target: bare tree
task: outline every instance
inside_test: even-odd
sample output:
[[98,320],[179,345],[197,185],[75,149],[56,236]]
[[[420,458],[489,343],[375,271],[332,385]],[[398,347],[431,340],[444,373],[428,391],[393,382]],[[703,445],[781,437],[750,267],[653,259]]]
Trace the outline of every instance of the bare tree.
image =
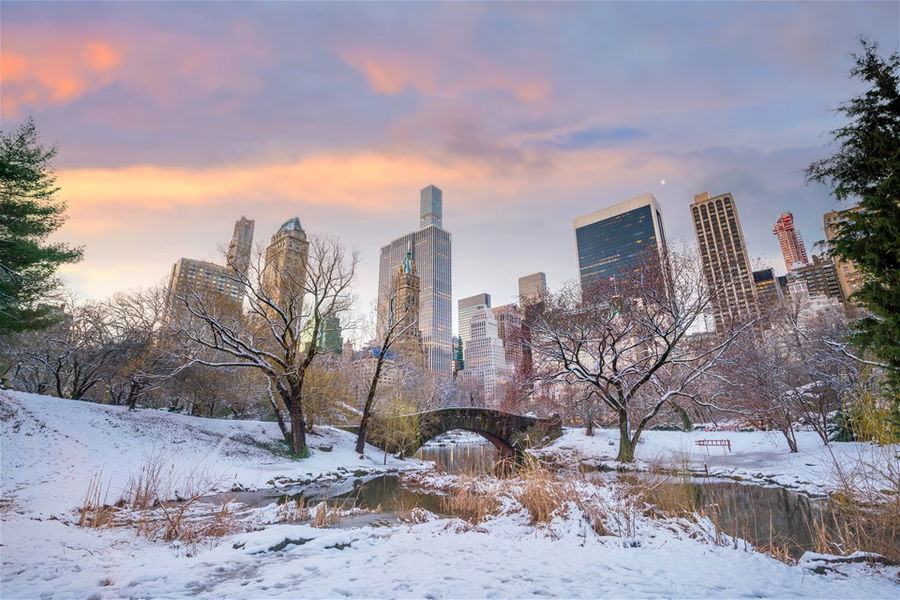
[[[415,362],[416,356],[400,356],[393,349],[399,340],[418,338],[418,307],[410,301],[402,302],[397,296],[397,291],[393,286],[385,320],[384,331],[380,332],[374,345],[374,357],[370,376],[367,382],[366,393],[360,418],[355,450],[359,455],[364,453],[368,427],[375,406],[379,384],[387,369],[398,369],[403,370],[413,365],[403,363]],[[403,348],[411,350],[411,343]]]
[[159,388],[177,370],[179,363],[177,347],[178,341],[169,329],[165,326],[167,291],[162,285],[151,288],[116,294],[103,304],[109,326],[116,343],[119,358],[117,368],[107,377],[107,389],[113,404],[126,404],[132,411],[136,408],[138,401],[151,391]]
[[706,346],[685,343],[688,333],[699,324],[720,290],[709,286],[695,257],[685,254],[671,254],[665,269],[656,261],[648,261],[631,273],[606,281],[597,281],[579,290],[574,284],[547,298],[545,310],[535,316],[532,325],[532,349],[540,378],[592,386],[599,398],[616,414],[620,436],[618,461],[633,461],[635,447],[643,431],[664,405],[676,398],[696,398],[695,386],[716,364],[731,345],[751,327],[753,317],[730,332],[722,332]]
[[303,265],[273,273],[271,265],[266,265],[260,255],[247,273],[234,269],[229,277],[246,295],[247,315],[212,301],[209,296],[193,291],[175,298],[188,317],[182,321],[181,331],[200,348],[220,353],[222,360],[193,355],[187,363],[222,368],[253,368],[265,374],[289,414],[292,450],[295,454],[307,453],[304,385],[308,370],[321,349],[320,340],[328,319],[348,311],[352,305],[351,288],[359,258],[356,252],[348,255],[336,239],[312,237]]

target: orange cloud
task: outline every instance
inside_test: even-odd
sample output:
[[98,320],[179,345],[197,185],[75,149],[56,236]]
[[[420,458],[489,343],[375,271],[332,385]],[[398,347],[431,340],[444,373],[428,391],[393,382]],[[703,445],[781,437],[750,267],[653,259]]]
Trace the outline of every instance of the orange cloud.
[[247,203],[259,201],[292,201],[313,205],[342,205],[368,210],[382,210],[392,206],[394,200],[409,193],[409,182],[458,180],[470,177],[482,178],[487,175],[487,168],[476,165],[456,165],[432,163],[418,158],[365,154],[353,156],[317,156],[286,164],[226,166],[195,170],[149,166],[62,170],[57,175],[65,197],[73,208],[104,204],[129,204],[166,210],[179,205],[206,205],[237,199]]
[[20,51],[18,43],[5,43],[0,58],[0,82],[3,98],[2,115],[7,118],[19,117],[22,106],[28,104],[59,104],[73,101],[88,91],[105,86],[112,81],[114,69],[122,63],[122,52],[108,41],[91,41],[62,38],[48,43],[38,52]]
[[455,96],[468,91],[489,90],[506,91],[522,102],[530,104],[544,103],[550,95],[550,82],[531,74],[515,73],[493,63],[486,57],[472,54],[466,55],[457,47],[450,53],[420,53],[399,51],[390,48],[349,45],[338,50],[337,54],[341,60],[364,75],[371,90],[376,93],[393,95],[398,94],[409,88],[424,94],[436,94]]

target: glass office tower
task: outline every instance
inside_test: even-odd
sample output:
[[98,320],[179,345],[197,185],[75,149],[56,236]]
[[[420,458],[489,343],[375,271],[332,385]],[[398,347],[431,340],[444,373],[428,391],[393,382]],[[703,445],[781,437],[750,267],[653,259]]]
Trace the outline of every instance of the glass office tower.
[[395,240],[381,248],[380,254],[377,329],[381,338],[385,327],[389,307],[393,274],[402,263],[410,246],[420,278],[420,304],[419,324],[427,357],[427,364],[432,371],[451,374],[452,364],[451,248],[450,234],[442,228],[442,191],[434,186],[428,186],[420,192],[420,229]]
[[575,219],[574,224],[577,248],[580,280],[582,287],[593,281],[610,280],[640,268],[649,258],[656,260],[665,256],[665,238],[660,207],[652,194],[645,194],[629,200]]

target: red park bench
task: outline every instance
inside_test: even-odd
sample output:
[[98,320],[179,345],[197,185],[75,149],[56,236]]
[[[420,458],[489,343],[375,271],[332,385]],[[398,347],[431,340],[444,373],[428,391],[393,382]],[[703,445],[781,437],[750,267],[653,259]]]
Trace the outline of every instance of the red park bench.
[[696,446],[711,447],[723,447],[727,448],[727,452],[731,452],[731,445],[730,440],[725,439],[719,440],[705,439],[707,440],[699,440],[695,441]]

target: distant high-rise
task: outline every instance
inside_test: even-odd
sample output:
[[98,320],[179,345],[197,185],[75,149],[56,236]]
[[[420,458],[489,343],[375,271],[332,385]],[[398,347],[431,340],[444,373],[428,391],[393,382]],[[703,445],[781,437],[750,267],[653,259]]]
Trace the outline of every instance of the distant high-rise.
[[762,270],[754,271],[752,274],[757,296],[760,299],[765,298],[771,300],[776,299],[782,296],[782,291],[774,274],[774,269],[770,267]]
[[792,213],[782,213],[776,223],[773,229],[773,234],[778,238],[785,263],[786,270],[790,271],[798,267],[810,263],[800,234],[796,231]]
[[652,194],[645,194],[580,217],[574,220],[578,257],[580,281],[583,288],[592,281],[612,280],[653,264],[659,264],[665,260],[665,237],[660,207]]
[[265,262],[261,278],[261,285],[274,304],[283,310],[287,310],[292,304],[295,315],[299,315],[302,310],[303,296],[306,285],[307,265],[309,242],[298,218],[294,217],[284,223],[272,237],[270,243],[265,252]]
[[[834,261],[836,274],[845,298],[851,300],[852,294],[859,290],[863,283],[863,273],[857,269],[856,264],[852,261],[839,260],[835,256]],[[838,233],[842,223],[846,222],[849,215],[860,210],[857,206],[846,210],[829,212],[824,215],[824,229],[827,241],[833,239]]]
[[433,186],[429,186],[422,190],[420,221],[422,228],[397,239],[382,248],[380,252],[377,327],[380,334],[384,329],[388,315],[394,273],[402,263],[410,245],[420,279],[420,298],[419,325],[426,351],[428,367],[435,372],[451,375],[452,347],[451,263],[451,238],[449,233],[441,228],[441,213],[442,199],[441,190]]
[[789,273],[788,279],[793,283],[803,282],[803,287],[811,298],[835,298],[843,302],[845,298],[840,283],[833,261],[827,256],[814,255],[811,264],[800,267]]
[[532,356],[530,340],[521,309],[516,304],[508,304],[492,309],[497,322],[498,334],[503,343],[506,361],[515,372],[527,377],[532,374]]
[[168,287],[167,309],[169,321],[187,317],[187,310],[180,298],[184,298],[190,293],[196,293],[208,300],[220,301],[222,307],[239,310],[243,301],[244,288],[235,276],[232,265],[245,272],[249,264],[254,222],[243,217],[235,223],[233,238],[229,246],[227,266],[200,260],[181,257],[172,267]]
[[483,390],[483,399],[486,407],[496,407],[502,399],[498,388],[508,380],[510,369],[506,359],[503,343],[499,336],[497,322],[491,309],[485,306],[481,306],[473,311],[470,322],[471,337],[469,341],[464,343],[464,354],[465,368],[463,372],[464,378]]
[[690,209],[697,238],[705,277],[709,287],[715,291],[711,304],[716,330],[721,332],[730,324],[752,316],[756,311],[756,291],[744,237],[733,196],[729,193],[711,197],[708,192],[696,195]]
[[430,185],[420,190],[420,228],[423,229],[430,226],[442,228],[442,191],[434,185]]
[[484,307],[491,308],[491,299],[490,295],[486,293],[482,293],[466,298],[458,300],[458,333],[460,338],[464,345],[467,344],[471,337],[470,328],[470,324],[471,318],[477,309]]
[[228,249],[226,264],[239,272],[246,274],[250,264],[255,221],[242,217],[235,223],[233,236]]
[[518,279],[518,286],[519,300],[522,305],[534,304],[544,299],[548,293],[546,277],[546,273],[538,272],[533,274],[524,276]]

